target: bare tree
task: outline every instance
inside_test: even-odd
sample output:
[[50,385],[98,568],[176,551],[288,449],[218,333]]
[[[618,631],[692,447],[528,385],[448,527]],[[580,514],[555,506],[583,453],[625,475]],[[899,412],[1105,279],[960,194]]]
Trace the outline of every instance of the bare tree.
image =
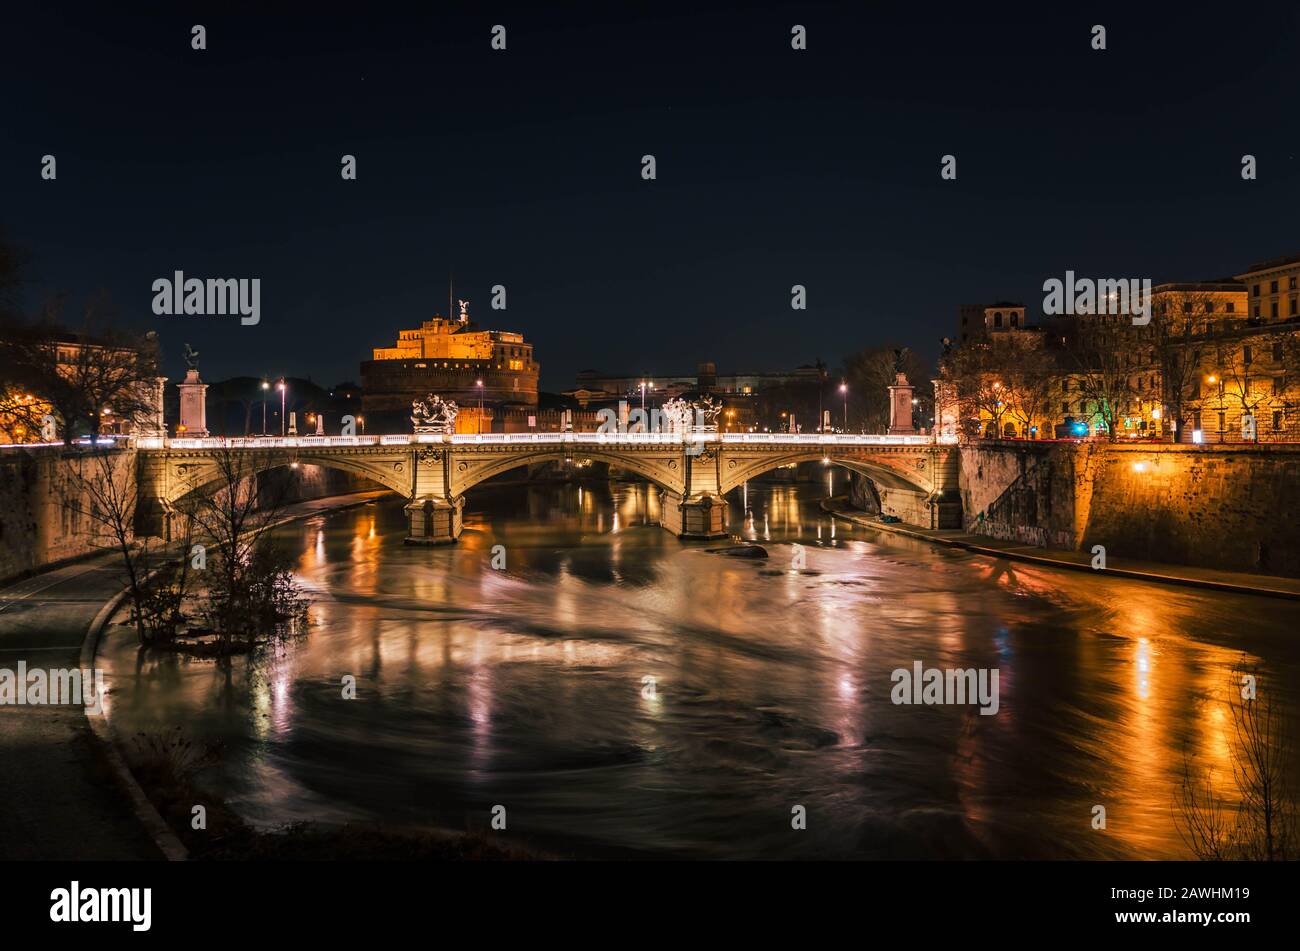
[[305,622],[307,603],[293,582],[292,564],[271,542],[267,533],[280,521],[288,482],[274,482],[264,491],[259,491],[258,473],[272,467],[279,460],[267,453],[235,450],[227,447],[217,453],[217,477],[213,486],[203,487],[191,496],[187,506],[201,536],[210,543],[206,581],[208,599],[206,612],[224,650],[250,649],[261,637],[273,636],[285,626]]
[[53,305],[33,324],[12,317],[0,323],[0,399],[15,423],[32,432],[40,432],[45,414],[52,414],[62,426],[63,442],[70,443],[81,434],[97,435],[103,413],[109,412],[118,418],[144,418],[153,406],[153,388],[159,375],[156,335],[136,335],[118,327],[114,309],[103,295],[88,304],[80,332],[68,332],[57,319],[59,305]]
[[1013,393],[1008,381],[1013,371],[1013,355],[1019,348],[1007,345],[1007,340],[967,345],[953,352],[945,366],[945,371],[951,380],[966,434],[980,434],[981,421],[986,417],[990,422],[989,428],[995,438],[1003,436],[1004,419],[1010,408]]
[[1027,438],[1035,434],[1048,417],[1053,384],[1059,378],[1056,361],[1053,354],[1045,349],[1043,338],[1015,336],[999,345],[1007,349],[1001,358],[1005,366],[1004,381],[1008,394],[1003,399],[1009,417],[1018,423],[1021,434]]
[[1207,860],[1244,859],[1258,861],[1288,860],[1296,857],[1297,801],[1287,775],[1293,756],[1292,737],[1288,734],[1283,710],[1262,682],[1257,669],[1235,671],[1229,686],[1228,701],[1232,732],[1229,739],[1233,785],[1236,791],[1236,803],[1227,802],[1215,788],[1212,775],[1207,771],[1203,781],[1195,775],[1190,760],[1185,756],[1183,778],[1175,794],[1174,821],[1189,849],[1199,858]]
[[[189,520],[183,520],[180,543],[169,552],[161,541],[134,534],[138,501],[137,480],[138,457],[134,453],[92,446],[85,451],[71,450],[69,456],[77,498],[86,501],[80,507],[96,527],[96,544],[120,553],[132,607],[131,615],[141,644],[148,645],[170,641],[181,621],[182,603],[188,587],[188,559],[183,557],[189,550]],[[179,552],[182,556],[178,565],[175,555]]]
[[[1257,410],[1266,400],[1265,386],[1270,379],[1267,375],[1257,371],[1254,364],[1264,340],[1256,335],[1244,339],[1224,341],[1219,348],[1219,394],[1221,402],[1240,408],[1242,417],[1242,440],[1250,442],[1259,442]],[[1247,417],[1254,423],[1250,426],[1245,425]]]
[[[1113,331],[1091,326],[1086,323],[1107,319],[1112,315],[1084,315],[1074,320],[1066,336],[1065,351],[1066,362],[1075,379],[1085,405],[1084,415],[1099,421],[1106,431],[1109,441],[1116,442],[1122,414],[1133,399],[1141,399],[1141,393],[1133,384],[1134,352],[1131,333]],[[1124,315],[1118,316],[1126,322],[1132,319]]]
[[21,311],[20,293],[26,280],[29,256],[25,250],[6,241],[0,232],[0,322],[12,322],[17,320]]

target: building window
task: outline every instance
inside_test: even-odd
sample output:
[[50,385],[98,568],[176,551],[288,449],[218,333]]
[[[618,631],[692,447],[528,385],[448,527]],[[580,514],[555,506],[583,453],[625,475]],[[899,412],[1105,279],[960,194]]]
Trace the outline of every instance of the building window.
[[1272,427],[1274,431],[1280,431],[1283,427],[1283,413],[1280,411],[1274,411],[1272,415]]
[[1293,316],[1297,314],[1297,297],[1293,296],[1289,300],[1289,314]]
[[1256,297],[1260,296],[1260,285],[1255,283],[1252,287],[1252,296]]
[[1272,377],[1272,386],[1273,396],[1278,397],[1283,396],[1285,392],[1285,382],[1283,377]]
[[1068,401],[1062,401],[1062,414],[1069,414],[1070,410],[1070,405]]
[[1002,314],[999,312],[994,314],[994,327],[1002,327]]
[[1278,293],[1278,283],[1276,280],[1272,280],[1270,286],[1270,292],[1274,294]]
[[1213,313],[1215,305],[1213,301],[1207,301],[1205,305],[1205,309],[1206,313]]
[[1288,281],[1288,289],[1293,290],[1297,288],[1297,279],[1295,276],[1291,276]]
[[1226,302],[1225,307],[1225,313],[1235,313],[1235,302]]

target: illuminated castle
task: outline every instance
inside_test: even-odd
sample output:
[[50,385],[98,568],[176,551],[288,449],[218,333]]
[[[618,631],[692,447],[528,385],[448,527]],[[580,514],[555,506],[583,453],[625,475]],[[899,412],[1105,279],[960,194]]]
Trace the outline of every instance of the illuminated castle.
[[520,333],[476,329],[468,314],[468,301],[461,301],[459,318],[453,320],[436,315],[416,329],[400,331],[395,347],[374,348],[372,359],[361,364],[364,410],[369,411],[409,410],[412,399],[433,393],[467,407],[477,407],[481,397],[485,408],[536,408],[540,365],[533,360],[533,348]]

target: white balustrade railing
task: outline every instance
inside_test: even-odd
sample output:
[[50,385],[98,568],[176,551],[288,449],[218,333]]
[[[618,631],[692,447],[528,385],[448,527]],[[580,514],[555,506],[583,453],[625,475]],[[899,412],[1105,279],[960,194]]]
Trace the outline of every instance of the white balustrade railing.
[[357,436],[318,436],[314,435],[230,437],[137,437],[133,444],[140,449],[195,449],[342,448],[436,444],[524,446],[533,445],[676,445],[684,443],[719,442],[726,445],[785,446],[918,446],[957,443],[957,436],[787,433],[647,432],[567,432],[563,433],[404,434]]

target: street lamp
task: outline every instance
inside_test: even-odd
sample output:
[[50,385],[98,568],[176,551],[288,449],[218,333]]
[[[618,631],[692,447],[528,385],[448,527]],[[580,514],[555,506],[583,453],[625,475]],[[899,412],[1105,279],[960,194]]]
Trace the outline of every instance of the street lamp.
[[267,435],[266,399],[266,393],[270,388],[270,383],[266,380],[261,380],[261,388],[263,392],[262,406],[263,408],[263,427],[262,434],[263,436]]
[[282,439],[286,434],[286,408],[287,386],[284,379],[282,377],[276,385],[281,394],[282,408],[281,416],[282,432]]
[[842,382],[839,388],[843,398],[844,416],[844,431],[846,435],[848,433],[847,416],[847,386],[846,382]]
[[359,425],[361,429],[361,435],[364,436],[365,434],[365,423],[364,416],[357,416],[356,421]]
[[484,410],[483,398],[484,394],[484,384],[482,379],[477,379],[476,384],[479,394],[479,407],[477,431],[481,435],[481,430],[482,418]]

